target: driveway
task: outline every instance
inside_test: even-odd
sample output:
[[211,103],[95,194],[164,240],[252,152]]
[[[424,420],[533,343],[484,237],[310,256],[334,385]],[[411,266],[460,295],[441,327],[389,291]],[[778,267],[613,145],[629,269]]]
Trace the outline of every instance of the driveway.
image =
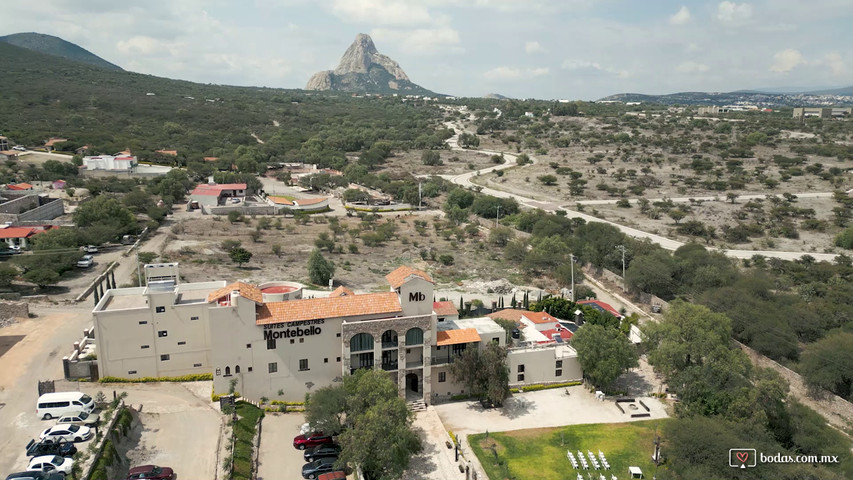
[[455,457],[454,449],[448,449],[445,442],[452,440],[433,406],[429,406],[426,411],[416,412],[413,428],[420,436],[423,448],[421,453],[411,458],[409,469],[402,477],[423,480],[461,480],[465,478],[465,474],[459,471]]
[[303,451],[295,449],[292,444],[294,437],[299,434],[300,426],[305,422],[303,413],[272,414],[267,413],[262,422],[262,427],[257,480],[271,480],[289,478],[296,479],[301,478],[301,469],[305,462],[303,458]]
[[[499,409],[484,409],[475,401],[457,402],[438,405],[435,408],[446,430],[465,435],[487,431],[498,432],[536,428],[555,427],[578,424],[615,423],[663,418],[668,417],[663,404],[651,397],[635,397],[650,408],[650,417],[634,418],[622,413],[611,399],[600,401],[582,386],[568,387],[569,395],[565,393],[567,389],[563,388],[516,394],[506,401],[504,407]],[[638,412],[646,413],[640,406]]]

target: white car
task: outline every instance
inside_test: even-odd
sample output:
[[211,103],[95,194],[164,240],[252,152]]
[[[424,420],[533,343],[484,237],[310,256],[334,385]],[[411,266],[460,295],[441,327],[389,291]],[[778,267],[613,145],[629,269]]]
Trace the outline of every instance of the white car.
[[99,415],[85,412],[81,412],[77,414],[63,416],[57,421],[57,425],[64,424],[68,424],[81,425],[89,427],[97,425],[99,422]]
[[32,458],[27,468],[27,471],[58,472],[69,476],[75,461],[71,458],[53,455],[45,455]]
[[92,437],[92,432],[89,427],[69,424],[60,424],[49,428],[43,431],[40,435],[40,439],[50,443],[65,442],[79,442],[87,440]]
[[23,146],[17,145],[19,146],[15,146],[11,148],[14,150],[19,151],[26,151],[26,148]]
[[91,255],[86,254],[88,255],[84,255],[81,259],[77,261],[77,267],[82,268],[87,268],[91,267],[94,263],[94,257]]

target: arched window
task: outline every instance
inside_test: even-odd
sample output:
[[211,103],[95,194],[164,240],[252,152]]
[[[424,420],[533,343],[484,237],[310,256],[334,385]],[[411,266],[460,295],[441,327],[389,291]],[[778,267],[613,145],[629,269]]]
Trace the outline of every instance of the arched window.
[[383,348],[396,347],[398,344],[398,336],[395,330],[386,330],[382,335],[381,340]]
[[406,345],[418,345],[423,344],[423,330],[419,328],[415,327],[408,330],[406,334]]
[[225,376],[230,376],[231,374],[231,372],[230,367],[226,366],[225,369]]
[[239,374],[240,372],[240,368],[238,364],[236,367],[235,365],[235,374]]
[[373,350],[374,346],[374,341],[373,336],[367,333],[360,333],[352,337],[350,341],[350,351],[353,352],[364,351],[369,350]]

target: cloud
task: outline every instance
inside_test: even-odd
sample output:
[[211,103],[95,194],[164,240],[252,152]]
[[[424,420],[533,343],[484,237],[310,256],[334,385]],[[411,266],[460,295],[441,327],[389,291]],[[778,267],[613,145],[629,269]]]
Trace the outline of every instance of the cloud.
[[681,6],[681,8],[674,14],[669,17],[669,23],[672,25],[682,25],[690,21],[691,15],[689,9],[685,6]]
[[459,33],[454,29],[448,26],[440,26],[433,28],[405,29],[397,28],[381,28],[372,30],[371,35],[377,42],[392,44],[397,48],[409,53],[424,54],[437,54],[460,53],[465,50],[459,47],[460,41]]
[[834,75],[843,75],[846,71],[846,65],[842,58],[840,54],[835,52],[831,52],[824,55],[823,59],[818,63],[827,67],[831,70]]
[[550,69],[545,67],[524,69],[513,67],[500,66],[492,69],[484,73],[483,75],[487,80],[498,81],[507,81],[518,80],[524,78],[530,78],[542,76],[550,73]]
[[118,51],[127,55],[139,55],[148,56],[163,52],[165,49],[163,43],[159,40],[146,36],[135,36],[125,40],[120,40],[116,45]]
[[736,4],[736,3],[728,1],[723,1],[718,4],[718,6],[716,18],[723,23],[736,24],[742,23],[750,18],[752,14],[752,6],[747,3]]
[[544,52],[545,50],[539,43],[538,41],[529,41],[525,43],[525,52],[529,54],[538,53]]
[[710,69],[706,64],[700,63],[693,61],[686,61],[677,66],[676,69],[678,72],[692,74],[699,73],[703,73],[709,71]]
[[583,60],[567,60],[562,63],[562,68],[577,73],[575,74],[596,75],[604,75],[617,76],[621,78],[626,78],[630,76],[629,72],[625,70],[619,70],[599,64],[598,62],[594,62]]
[[332,12],[342,20],[349,22],[360,22],[378,25],[422,25],[433,20],[427,8],[412,2],[406,2],[398,0],[334,0]]
[[787,49],[778,52],[773,56],[774,61],[770,68],[770,72],[783,73],[790,71],[799,65],[805,63],[805,59],[800,52],[794,49]]

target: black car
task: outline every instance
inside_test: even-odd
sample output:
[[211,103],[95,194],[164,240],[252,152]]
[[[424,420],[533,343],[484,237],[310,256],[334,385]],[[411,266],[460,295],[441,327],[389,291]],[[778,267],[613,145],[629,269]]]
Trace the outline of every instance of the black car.
[[5,480],[64,480],[65,476],[63,474],[55,472],[49,473],[50,472],[32,471],[23,472],[13,473],[7,476]]
[[57,443],[43,442],[36,442],[35,440],[31,440],[26,447],[26,455],[29,457],[48,455],[57,455],[65,457],[71,457],[77,452],[77,448],[73,443],[65,442]]
[[335,471],[334,464],[338,459],[334,457],[327,457],[325,458],[321,458],[304,465],[302,469],[302,475],[304,479],[315,479],[320,474]]
[[337,458],[341,452],[341,447],[335,444],[329,444],[325,445],[321,445],[305,450],[303,457],[306,462],[310,462],[322,458],[332,457]]

